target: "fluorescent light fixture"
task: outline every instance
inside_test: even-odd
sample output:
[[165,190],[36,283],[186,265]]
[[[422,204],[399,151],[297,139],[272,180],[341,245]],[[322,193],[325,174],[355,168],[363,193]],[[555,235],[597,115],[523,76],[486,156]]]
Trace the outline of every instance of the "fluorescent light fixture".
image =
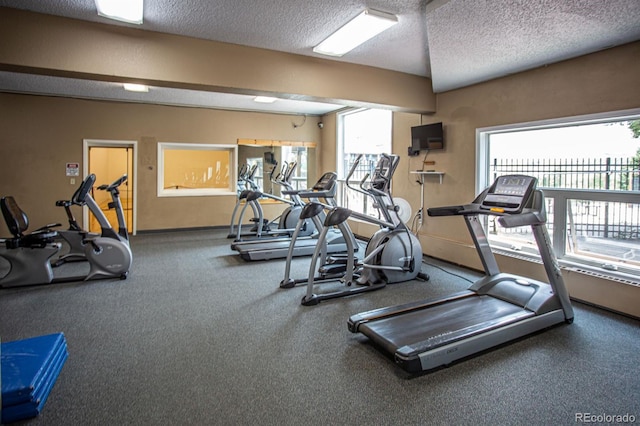
[[335,32],[317,46],[313,48],[314,52],[326,55],[335,56],[342,56],[356,47],[396,24],[399,21],[395,15],[369,9],[364,11]]
[[99,15],[107,18],[135,24],[143,24],[143,0],[95,0],[95,2]]
[[123,85],[125,90],[135,92],[147,92],[149,91],[149,87],[145,85],[141,84],[125,83]]
[[263,96],[258,96],[254,98],[255,103],[256,102],[263,103],[274,103],[277,99],[278,98]]

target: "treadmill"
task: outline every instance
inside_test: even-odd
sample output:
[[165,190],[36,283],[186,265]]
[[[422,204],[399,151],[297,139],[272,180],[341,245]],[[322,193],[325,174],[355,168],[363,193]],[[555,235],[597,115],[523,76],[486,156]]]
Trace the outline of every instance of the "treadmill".
[[[482,263],[486,276],[471,285],[468,290],[446,297],[423,300],[374,310],[354,315],[349,318],[348,327],[351,332],[364,334],[380,349],[392,355],[396,363],[407,372],[414,373],[435,369],[490,348],[563,322],[573,323],[573,310],[546,228],[546,212],[543,192],[536,189],[537,179],[522,175],[508,175],[500,177],[470,204],[427,209],[430,217],[461,215],[464,219]],[[549,284],[524,277],[500,272],[481,223],[480,215],[498,215],[497,221],[504,227],[531,226],[549,282]]]
[[[248,261],[287,258],[292,238],[282,238],[262,241],[258,240],[234,243],[231,247],[238,252],[242,259]],[[302,191],[282,191],[286,196],[294,193],[301,198],[313,201],[324,200],[326,205],[334,205],[333,199],[335,198],[337,174],[333,172],[327,172],[320,178],[312,188]],[[318,241],[319,231],[322,227],[322,222],[319,218],[313,217],[314,222],[317,232],[311,236],[297,238],[294,243],[292,257],[313,255]],[[342,253],[347,251],[347,245],[341,233],[336,230],[330,230],[326,247],[327,253]]]

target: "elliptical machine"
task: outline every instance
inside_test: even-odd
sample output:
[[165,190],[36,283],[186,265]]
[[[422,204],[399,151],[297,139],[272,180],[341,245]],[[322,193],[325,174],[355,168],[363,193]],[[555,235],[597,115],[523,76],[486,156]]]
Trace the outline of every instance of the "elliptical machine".
[[[429,279],[428,275],[421,272],[422,258],[422,250],[419,241],[400,218],[399,207],[395,204],[390,190],[392,177],[400,160],[400,156],[383,154],[375,168],[367,186],[364,186],[369,174],[361,181],[359,189],[352,187],[350,180],[362,159],[362,155],[358,156],[352,166],[346,179],[348,188],[373,198],[382,219],[355,212],[343,207],[334,207],[327,213],[317,246],[311,261],[306,293],[301,302],[304,306],[315,305],[323,300],[347,296],[380,289],[391,283],[403,282],[418,278],[425,281]],[[353,244],[347,244],[347,250],[345,273],[339,280],[345,284],[346,288],[322,294],[314,293],[315,283],[333,281],[337,279],[323,279],[321,268],[318,268],[318,261],[323,255],[323,240],[331,227],[338,227],[349,242],[348,236],[351,232],[346,221],[351,217],[379,225],[381,229],[376,232],[368,242],[362,262],[357,262],[355,256],[355,248]],[[321,271],[320,275],[316,276],[316,271]]]
[[[383,219],[379,220],[353,211],[349,216],[380,225],[381,229],[372,236],[367,245],[358,284],[363,285],[374,285],[380,283],[394,283],[408,281],[418,277],[425,281],[430,278],[425,274],[421,273],[422,251],[419,240],[409,229],[400,217],[400,207],[395,203],[391,193],[391,180],[401,158],[396,155],[382,154],[367,188],[361,183],[359,188],[355,188],[351,184],[349,175],[346,181],[348,188],[362,193],[374,199],[374,203]],[[355,161],[352,170],[356,169],[363,156],[359,155]]]
[[237,228],[237,216],[240,211],[244,211],[247,205],[251,207],[253,214],[251,221],[255,223],[248,235],[260,236],[266,230],[267,224],[264,220],[262,209],[258,202],[254,199],[250,200],[246,199],[252,192],[260,190],[255,181],[255,174],[258,169],[258,163],[251,166],[244,164],[240,167],[239,176],[239,188],[244,184],[244,189],[239,191],[238,198],[231,217],[229,232],[226,238],[240,238],[239,231]]
[[[277,239],[282,238],[290,238],[294,231],[304,204],[301,198],[291,184],[291,179],[297,167],[297,162],[292,162],[288,163],[284,163],[280,173],[274,177],[273,174],[275,167],[271,170],[270,178],[271,182],[285,188],[282,192],[290,197],[289,199],[272,194],[262,192],[258,190],[250,191],[245,196],[246,201],[239,215],[237,227],[237,236],[231,246],[232,250],[241,250],[245,243],[251,244],[252,241]],[[243,220],[247,207],[253,203],[257,204],[258,209],[262,214],[262,209],[259,203],[260,198],[265,198],[275,200],[289,205],[278,217],[270,221],[259,216],[259,220],[263,221],[265,225],[261,232],[254,235],[242,235]],[[316,229],[312,221],[305,221],[301,233],[302,236],[308,236],[314,234]],[[235,210],[232,216],[232,221],[235,216]]]
[[117,232],[112,228],[103,212],[89,193],[96,179],[95,174],[90,174],[84,181],[72,200],[74,204],[86,204],[98,221],[102,229],[101,236],[86,240],[84,254],[90,265],[89,273],[85,276],[61,277],[54,277],[50,259],[60,251],[61,243],[54,241],[58,236],[58,232],[49,227],[44,227],[25,235],[29,224],[27,215],[20,208],[12,195],[0,198],[0,206],[8,228],[14,237],[2,240],[5,244],[0,247],[0,255],[10,263],[9,272],[0,279],[0,287],[14,287],[107,278],[126,278],[132,262],[132,254],[130,249],[119,195],[118,186],[126,180],[126,175],[104,188],[111,193],[113,206],[116,210],[121,229]]

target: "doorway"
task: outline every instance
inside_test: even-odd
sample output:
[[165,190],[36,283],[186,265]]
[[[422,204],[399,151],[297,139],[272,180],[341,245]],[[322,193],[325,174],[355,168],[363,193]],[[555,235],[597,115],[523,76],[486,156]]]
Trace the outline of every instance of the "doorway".
[[[127,181],[119,188],[127,229],[130,234],[135,235],[136,225],[135,213],[136,199],[135,186],[136,178],[135,172],[136,156],[136,141],[116,141],[94,140],[84,140],[83,154],[84,176],[92,173],[96,175],[96,182],[91,194],[100,208],[107,218],[114,229],[118,229],[118,224],[115,211],[108,208],[111,198],[108,192],[97,190],[98,185],[109,184],[119,178],[124,174],[127,174]],[[83,212],[83,222],[90,232],[101,232],[100,227],[95,217],[85,208]]]

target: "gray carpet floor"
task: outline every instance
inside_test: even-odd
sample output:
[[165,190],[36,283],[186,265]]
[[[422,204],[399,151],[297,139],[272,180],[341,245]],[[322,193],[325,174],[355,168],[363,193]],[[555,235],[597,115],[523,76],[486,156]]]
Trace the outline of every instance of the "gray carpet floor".
[[[384,306],[452,293],[466,288],[478,273],[426,258],[422,269],[432,277],[429,282],[416,281],[391,285],[379,291],[324,302],[312,308],[299,305],[306,288],[280,289],[278,285],[284,272],[284,261],[245,262],[230,250],[225,229],[147,234],[132,237],[134,264],[127,280],[108,280],[0,290],[0,335],[3,342],[56,332],[65,332],[70,355],[42,412],[28,425],[252,425],[367,425],[480,425],[575,425],[577,414],[632,415],[640,423],[640,321],[576,303],[574,324],[555,327],[429,374],[407,375],[362,336],[348,332],[346,322],[352,314]],[[309,258],[298,258],[293,267],[295,277],[306,277]]]

